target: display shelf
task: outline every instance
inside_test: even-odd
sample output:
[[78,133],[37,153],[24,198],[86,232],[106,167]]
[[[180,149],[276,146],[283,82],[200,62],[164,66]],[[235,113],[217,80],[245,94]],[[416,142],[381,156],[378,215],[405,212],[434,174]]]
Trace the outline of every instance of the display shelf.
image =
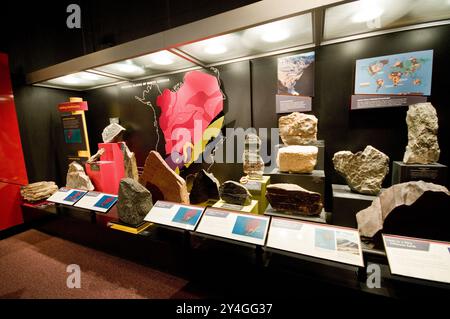
[[355,228],[357,227],[356,218],[356,214],[361,210],[366,208],[370,206],[372,202],[378,196],[371,195],[359,194],[352,191],[348,185],[344,185],[332,184],[333,198],[333,214],[332,223],[336,225],[351,227]]
[[281,211],[273,209],[270,204],[269,204],[265,212],[264,211],[264,215],[268,216],[281,217],[293,219],[306,221],[319,223],[326,224],[329,217],[328,218],[329,213],[327,213],[324,208],[319,216],[305,216],[295,215],[291,212],[285,211]]
[[392,168],[392,185],[397,184],[405,182],[422,180],[426,182],[429,182],[446,186],[448,184],[447,177],[448,171],[448,167],[439,163],[431,164],[406,164],[401,161],[394,161]]

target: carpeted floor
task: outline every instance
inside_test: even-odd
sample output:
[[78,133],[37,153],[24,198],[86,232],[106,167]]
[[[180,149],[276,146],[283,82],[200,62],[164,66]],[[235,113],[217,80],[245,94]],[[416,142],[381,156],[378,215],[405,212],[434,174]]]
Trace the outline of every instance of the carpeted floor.
[[[202,297],[182,289],[189,284],[186,280],[113,256],[55,237],[50,236],[36,230],[29,230],[19,234],[0,241],[0,298],[161,298],[197,298]],[[66,281],[70,273],[66,272],[66,267],[71,264],[76,264],[80,266],[81,272],[81,289],[67,289]]]

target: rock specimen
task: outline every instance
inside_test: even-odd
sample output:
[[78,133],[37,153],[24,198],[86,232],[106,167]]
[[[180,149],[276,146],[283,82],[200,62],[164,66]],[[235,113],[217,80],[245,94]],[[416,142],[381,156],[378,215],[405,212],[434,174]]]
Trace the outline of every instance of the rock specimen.
[[138,172],[136,160],[134,152],[131,152],[129,148],[127,146],[125,142],[123,142],[122,145],[121,149],[123,153],[124,157],[124,167],[125,177],[131,178],[137,181],[138,181],[139,177]]
[[77,189],[90,191],[94,190],[94,187],[90,179],[86,173],[85,172],[83,166],[78,163],[74,161],[75,162],[73,162],[69,164],[69,168],[66,179],[66,187],[71,188],[75,188]]
[[361,153],[361,151],[354,154],[349,151],[340,151],[334,154],[333,159],[334,169],[346,179],[347,183],[352,190],[359,193],[374,195],[378,194],[381,189],[382,182],[389,171],[389,157],[375,148],[369,145]]
[[237,205],[246,206],[251,204],[252,196],[246,188],[240,184],[236,182],[232,181],[226,181],[219,187],[220,198],[224,201],[228,203]]
[[94,162],[98,161],[105,152],[105,150],[104,148],[100,148],[97,153],[90,157],[86,162],[88,164],[90,164]]
[[192,189],[189,196],[191,204],[197,204],[205,202],[209,199],[219,199],[219,188],[220,184],[213,174],[209,173],[202,169],[201,171],[196,174],[193,183]]
[[288,211],[294,214],[310,216],[320,215],[322,211],[323,205],[321,199],[321,195],[318,193],[309,191],[295,184],[279,183],[281,184],[272,184],[267,186],[266,196],[273,209],[283,211]]
[[[422,237],[437,239],[435,236],[437,231],[443,227],[447,228],[446,234],[447,238],[450,235],[448,231],[450,215],[448,211],[448,206],[450,203],[450,194],[447,188],[443,186],[421,181],[411,182],[396,184],[386,189],[372,202],[371,206],[357,213],[356,217],[360,234],[366,237],[373,237],[381,230],[387,231],[386,227],[391,229],[396,228],[395,233],[398,234],[398,229],[402,228],[406,230],[409,228],[416,232],[421,232],[423,233],[416,236],[425,236],[422,231],[429,231],[431,237]],[[434,227],[427,227],[430,222],[434,222]],[[413,235],[410,229],[408,235]],[[440,219],[436,217],[440,215]]]
[[316,165],[317,161],[318,148],[315,146],[287,146],[279,149],[277,157],[277,164],[280,172],[304,173],[311,173],[314,169]]
[[122,134],[126,129],[120,125],[116,123],[112,123],[106,127],[105,128],[102,133],[102,138],[104,143],[113,143],[121,141],[121,138]]
[[53,182],[49,182],[43,181],[45,182],[38,182],[30,184],[26,186],[21,187],[20,192],[23,199],[30,202],[34,202],[46,199],[52,195],[58,190],[58,186]]
[[121,221],[127,224],[134,225],[140,224],[153,206],[152,195],[146,188],[133,179],[129,178],[125,178],[121,180],[119,187],[118,200],[117,209],[118,207],[118,214]]
[[243,157],[243,172],[253,179],[261,179],[264,172],[264,163],[261,157],[259,152],[261,144],[260,138],[255,134],[247,134],[245,138],[245,147]]
[[406,121],[408,128],[408,144],[404,155],[403,162],[413,164],[428,164],[435,163],[439,160],[440,152],[437,138],[438,126],[438,120],[435,108],[433,107],[431,103],[417,103],[419,104],[410,105],[407,112]]
[[185,180],[173,171],[167,164],[158,152],[154,151],[151,151],[146,160],[143,173],[139,178],[139,182],[151,192],[154,202],[161,200],[176,202],[176,203],[189,204],[189,197]]
[[282,140],[285,145],[304,145],[313,143],[317,141],[317,127],[318,119],[313,115],[309,115],[302,113],[294,112],[286,116],[279,117],[279,127],[280,135]]

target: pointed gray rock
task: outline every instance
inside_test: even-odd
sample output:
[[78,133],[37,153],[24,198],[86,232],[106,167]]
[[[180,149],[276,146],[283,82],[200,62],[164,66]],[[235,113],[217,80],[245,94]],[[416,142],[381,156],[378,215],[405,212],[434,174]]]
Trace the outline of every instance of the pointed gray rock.
[[126,178],[121,180],[119,187],[118,201],[117,205],[119,218],[124,223],[132,225],[137,225],[141,223],[153,206],[152,197],[151,193],[147,189],[134,179]]

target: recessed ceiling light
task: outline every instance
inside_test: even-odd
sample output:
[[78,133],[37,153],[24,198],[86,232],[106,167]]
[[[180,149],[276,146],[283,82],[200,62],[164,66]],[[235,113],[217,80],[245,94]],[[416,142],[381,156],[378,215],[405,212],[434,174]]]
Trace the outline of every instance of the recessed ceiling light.
[[127,61],[123,63],[119,63],[115,64],[116,69],[121,72],[129,74],[135,74],[137,75],[145,73],[145,72],[142,68],[138,66],[133,64],[131,61],[127,60]]
[[378,6],[377,4],[372,1],[368,0],[363,0],[359,1],[360,5],[358,11],[353,15],[351,19],[354,23],[358,23],[367,22],[375,19],[381,16],[383,12],[383,9]]
[[254,28],[254,31],[258,33],[260,36],[261,40],[271,43],[278,42],[285,40],[290,37],[290,33],[288,29],[284,24],[283,26],[283,21],[276,21],[278,22],[274,22],[259,26]]
[[160,51],[162,52],[158,52],[152,55],[151,61],[156,64],[161,65],[169,65],[174,63],[174,59],[173,61],[171,54],[166,51]]
[[68,75],[63,77],[62,76],[61,80],[63,83],[68,84],[75,85],[80,83],[81,82],[80,79],[79,79],[72,75]]
[[211,43],[204,47],[204,52],[211,55],[216,55],[224,53],[228,50],[227,49],[225,45],[218,43]]
[[86,72],[84,72],[80,74],[80,78],[81,78],[88,81],[94,81],[99,80],[99,76],[98,76],[95,74],[90,73]]

